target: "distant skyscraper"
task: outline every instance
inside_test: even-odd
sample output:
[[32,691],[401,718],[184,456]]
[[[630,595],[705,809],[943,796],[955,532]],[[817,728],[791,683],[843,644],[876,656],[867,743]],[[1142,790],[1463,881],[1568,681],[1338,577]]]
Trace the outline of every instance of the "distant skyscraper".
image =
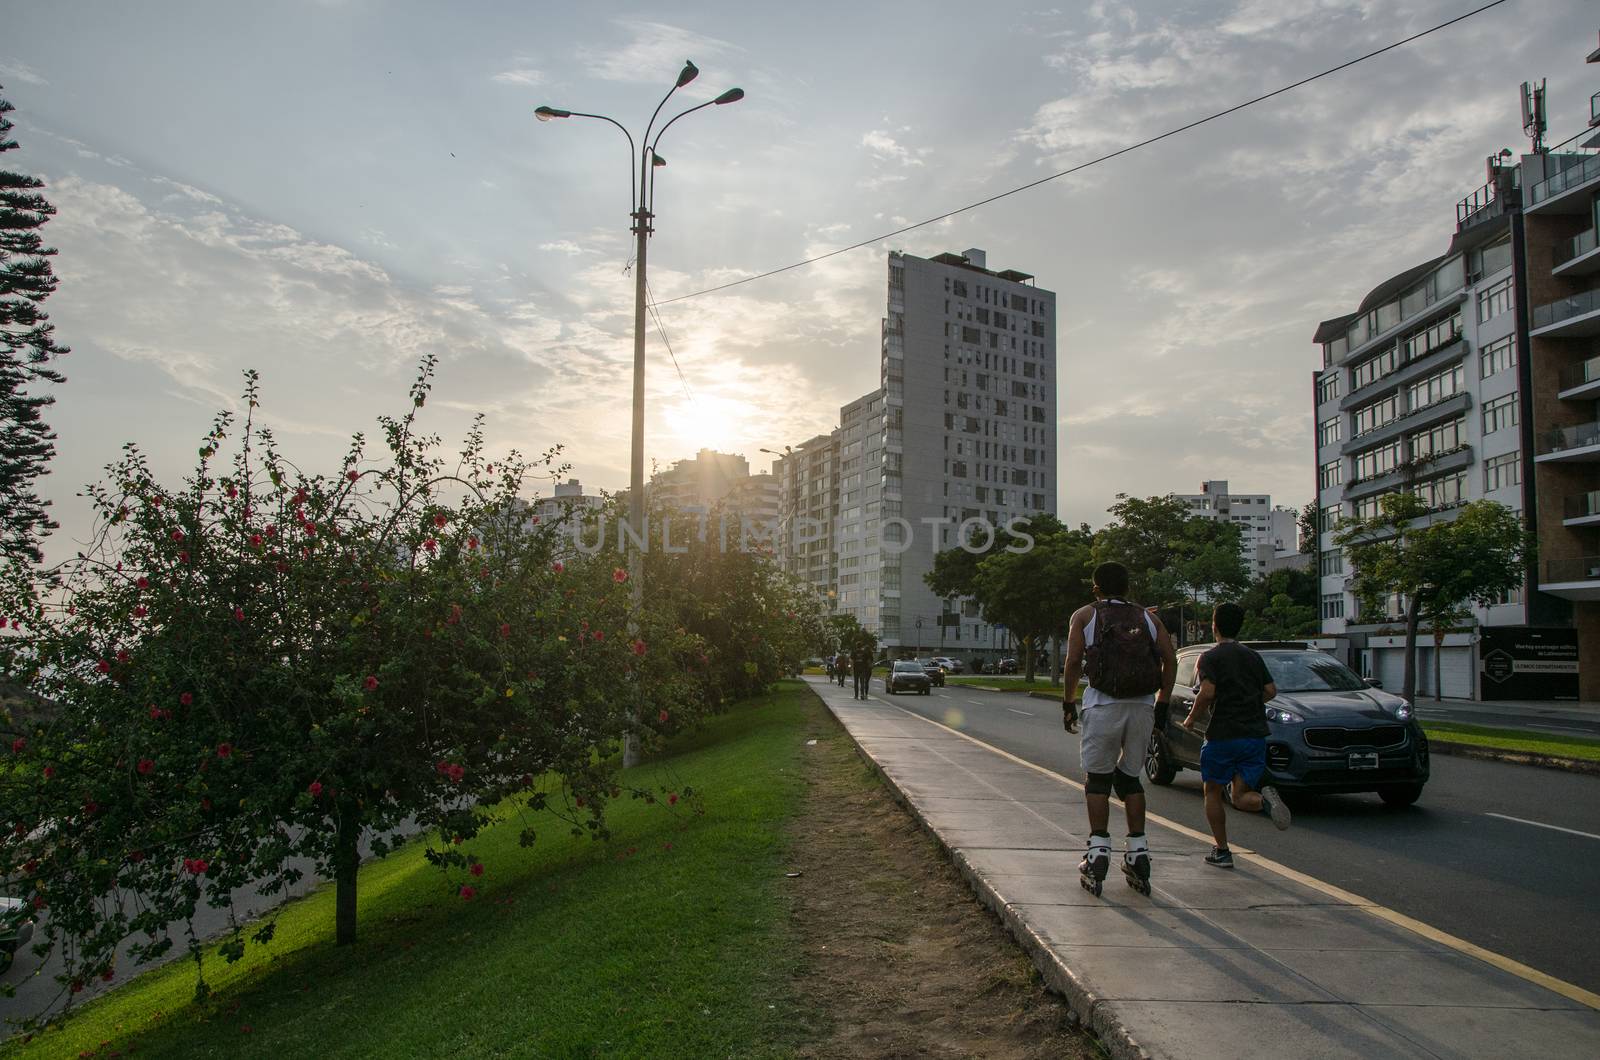
[[1190,506],[1190,516],[1226,522],[1239,528],[1241,536],[1241,555],[1253,579],[1270,571],[1273,560],[1297,552],[1297,513],[1292,510],[1272,507],[1270,495],[1230,493],[1227,480],[1210,480],[1203,483],[1200,495],[1175,495]]

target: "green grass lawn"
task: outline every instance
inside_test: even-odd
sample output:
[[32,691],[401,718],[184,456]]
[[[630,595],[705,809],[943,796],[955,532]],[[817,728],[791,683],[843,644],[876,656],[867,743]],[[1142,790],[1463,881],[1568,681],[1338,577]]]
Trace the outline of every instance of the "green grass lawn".
[[1031,682],[1019,677],[984,675],[946,676],[946,683],[952,685],[981,686],[995,688],[1005,692],[1025,692],[1037,690],[1051,690],[1059,692],[1062,687],[1058,684],[1052,684],[1047,677],[1037,677]]
[[804,791],[800,757],[807,690],[787,682],[769,696],[746,702],[627,776],[640,787],[694,788],[706,811],[623,799],[607,813],[614,837],[607,843],[572,838],[554,817],[530,821],[541,837],[531,849],[517,845],[521,821],[508,819],[473,844],[488,868],[471,903],[456,897],[414,844],[361,870],[361,942],[346,950],[334,949],[331,887],[283,909],[276,940],[232,966],[208,958],[209,1004],[195,1004],[193,964],[179,959],[98,1000],[25,1047],[0,1048],[0,1056],[76,1057],[83,1051],[183,1058],[383,1057],[760,1056],[791,1052],[793,1029],[803,1022],[791,984],[796,967],[783,888],[785,825]]
[[1558,736],[1554,734],[1453,723],[1428,721],[1422,725],[1430,740],[1459,743],[1498,749],[1600,761],[1600,739]]

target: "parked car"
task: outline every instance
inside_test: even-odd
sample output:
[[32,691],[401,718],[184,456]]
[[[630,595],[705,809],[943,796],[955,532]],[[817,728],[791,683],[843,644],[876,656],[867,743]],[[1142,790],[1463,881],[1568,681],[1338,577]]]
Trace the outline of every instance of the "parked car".
[[34,932],[34,922],[29,905],[21,900],[0,895],[0,974],[10,967],[15,952],[30,942]]
[[[1251,643],[1262,655],[1279,694],[1264,707],[1268,723],[1267,770],[1269,782],[1282,790],[1325,793],[1377,793],[1388,806],[1409,806],[1419,799],[1430,773],[1428,741],[1407,700],[1379,690],[1373,682],[1363,680],[1331,656],[1300,642]],[[1179,650],[1177,681],[1166,726],[1153,732],[1145,763],[1145,773],[1154,784],[1170,784],[1180,769],[1198,769],[1205,719],[1198,720],[1196,733],[1181,728],[1198,691],[1197,663],[1210,644]]]
[[1001,674],[1016,674],[1019,668],[1018,661],[1014,658],[1003,658],[997,664],[997,672]]
[[949,674],[961,674],[965,671],[962,663],[950,657],[935,657],[932,661],[940,665]]
[[945,670],[933,659],[924,660],[918,659],[917,661],[923,668],[931,683],[939,687],[945,687]]
[[920,692],[925,695],[931,695],[931,682],[921,663],[914,660],[901,660],[894,662],[885,676],[885,691],[891,695],[902,691]]

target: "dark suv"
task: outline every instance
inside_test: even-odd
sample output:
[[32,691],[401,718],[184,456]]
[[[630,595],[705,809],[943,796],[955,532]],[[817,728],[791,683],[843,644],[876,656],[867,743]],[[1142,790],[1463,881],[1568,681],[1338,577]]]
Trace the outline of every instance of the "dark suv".
[[[1371,686],[1331,656],[1298,642],[1250,643],[1260,653],[1274,679],[1278,695],[1264,707],[1270,732],[1267,747],[1269,782],[1283,790],[1328,793],[1376,792],[1388,806],[1407,806],[1417,801],[1429,776],[1428,742],[1407,701]],[[1177,680],[1167,724],[1153,733],[1144,768],[1152,783],[1168,785],[1182,768],[1198,769],[1203,730],[1193,733],[1181,727],[1198,691],[1197,662],[1209,645],[1201,645],[1179,651]]]

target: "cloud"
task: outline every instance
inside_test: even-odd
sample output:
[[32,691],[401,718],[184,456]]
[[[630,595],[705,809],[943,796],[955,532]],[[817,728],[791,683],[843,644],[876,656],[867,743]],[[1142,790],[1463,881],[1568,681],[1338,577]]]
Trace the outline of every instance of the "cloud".
[[15,59],[0,59],[0,84],[10,81],[19,81],[23,83],[38,86],[46,86],[50,83],[41,75],[29,66]]
[[499,72],[493,75],[491,80],[497,83],[521,86],[537,86],[545,84],[547,80],[546,75],[537,69],[527,68],[515,68]]
[[579,57],[587,72],[604,80],[623,82],[669,85],[686,59],[704,60],[736,50],[734,45],[726,41],[660,22],[615,18],[612,24],[627,33],[630,39],[620,46],[608,45],[580,49]]
[[538,250],[557,252],[571,256],[575,256],[585,252],[582,246],[570,240],[559,240],[539,244]]
[[889,133],[879,130],[872,130],[863,135],[861,142],[877,160],[897,163],[903,166],[921,166],[924,162],[910,150],[896,141]]

